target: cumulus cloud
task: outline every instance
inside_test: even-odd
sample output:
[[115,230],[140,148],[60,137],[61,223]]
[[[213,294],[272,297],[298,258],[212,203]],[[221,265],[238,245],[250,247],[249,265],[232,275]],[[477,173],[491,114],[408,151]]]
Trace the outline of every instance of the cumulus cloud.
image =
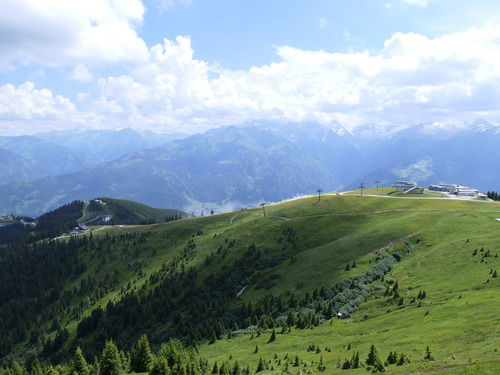
[[10,69],[17,63],[29,64],[34,63],[55,66],[88,63],[112,63],[128,61],[136,62],[143,61],[147,56],[147,47],[136,31],[137,26],[142,22],[145,10],[141,0],[95,0],[79,1],[55,0],[3,0],[0,15],[0,69]]
[[479,116],[485,116],[498,121],[499,104],[493,99],[500,94],[500,26],[489,26],[484,28],[446,35],[432,39],[416,33],[396,33],[387,40],[379,53],[373,54],[366,51],[351,53],[331,53],[323,51],[308,51],[286,46],[279,47],[276,51],[280,61],[242,71],[234,71],[210,66],[205,62],[194,59],[190,39],[182,36],[151,48],[148,63],[139,65],[126,75],[103,78],[99,81],[101,95],[95,106],[108,107],[130,125],[139,124],[146,126],[212,126],[221,124],[268,119],[288,121],[318,121],[324,123],[338,121],[350,127],[369,122],[402,123],[470,121]]
[[32,82],[26,82],[16,87],[11,84],[5,84],[0,87],[0,120],[7,120],[18,119],[22,120],[43,119],[51,119],[55,120],[63,118],[76,111],[75,107],[70,100],[58,95],[54,95],[49,89],[36,89]]
[[429,3],[429,0],[402,0],[402,2],[411,5],[413,5],[421,7],[427,7]]
[[83,82],[91,81],[93,78],[93,76],[88,69],[84,65],[80,64],[79,64],[69,73],[69,78],[76,81]]
[[160,11],[161,12],[165,12],[170,10],[179,4],[182,5],[188,5],[192,3],[192,0],[156,0],[155,2],[157,7]]
[[[415,33],[396,33],[386,40],[380,51],[373,53],[366,51],[343,53],[304,50],[288,46],[278,46],[276,62],[243,70],[230,70],[195,59],[190,38],[181,37],[150,48],[145,62],[137,63],[123,75],[100,77],[97,92],[87,97],[88,113],[77,115],[96,125],[141,127],[156,130],[172,130],[193,131],[222,125],[264,120],[289,121],[293,122],[316,121],[325,124],[339,122],[351,130],[360,125],[372,123],[385,127],[423,123],[450,124],[470,122],[480,117],[493,122],[500,122],[500,64],[500,24],[431,38]],[[17,113],[14,109],[7,111],[11,115]],[[9,86],[10,93],[15,88]]]
[[[76,126],[86,122],[84,114],[80,113],[69,99],[59,95],[54,95],[49,89],[40,89],[36,88],[34,83],[30,82],[26,82],[16,87],[11,84],[5,84],[0,87],[0,128],[2,134],[24,134],[53,129],[64,129],[70,126]],[[87,120],[91,120],[93,116],[91,115]]]

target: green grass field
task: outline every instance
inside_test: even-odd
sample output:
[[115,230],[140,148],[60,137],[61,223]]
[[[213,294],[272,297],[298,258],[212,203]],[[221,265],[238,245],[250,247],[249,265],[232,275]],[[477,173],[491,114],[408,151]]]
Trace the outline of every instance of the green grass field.
[[[387,301],[383,294],[386,284],[380,281],[371,296],[350,319],[328,322],[311,330],[292,329],[291,333],[279,334],[275,342],[268,344],[269,332],[253,338],[243,335],[200,347],[201,354],[213,362],[232,359],[255,368],[260,357],[272,362],[275,369],[266,373],[280,373],[283,369],[275,358],[298,355],[308,365],[302,371],[315,370],[321,355],[326,366],[326,373],[344,373],[336,365],[357,350],[364,359],[372,342],[376,346],[383,360],[391,350],[409,356],[410,364],[385,367],[388,373],[426,373],[433,371],[456,374],[469,371],[490,371],[490,366],[474,367],[477,362],[484,363],[498,360],[500,345],[500,319],[497,313],[500,304],[499,279],[492,278],[490,271],[500,268],[498,256],[500,223],[493,219],[500,216],[500,205],[470,201],[418,200],[349,196],[327,196],[318,203],[316,198],[309,198],[268,207],[265,219],[261,210],[256,209],[147,227],[161,244],[161,237],[175,232],[178,243],[182,236],[181,231],[204,230],[197,240],[199,250],[191,265],[200,266],[204,257],[225,238],[236,238],[241,248],[254,243],[261,246],[275,242],[283,228],[293,228],[298,233],[300,248],[293,263],[287,262],[262,273],[261,279],[273,275],[276,281],[264,288],[248,286],[240,299],[253,300],[267,294],[279,294],[291,289],[304,294],[320,286],[330,286],[342,279],[368,270],[375,252],[399,247],[410,249],[410,255],[404,258],[387,277],[398,281],[404,302],[401,307]],[[490,249],[494,256],[482,259],[471,254],[475,248]],[[410,303],[421,289],[428,294],[419,307],[417,302]],[[431,363],[422,360],[428,344],[435,359]],[[306,352],[310,342],[322,348],[321,354]],[[160,259],[151,258],[148,262],[150,272],[159,266]],[[113,231],[143,231],[144,227],[112,228]],[[345,264],[357,261],[357,268],[345,272]],[[407,239],[419,236],[419,245],[409,245]],[[164,256],[177,251],[174,246]],[[366,368],[349,372],[364,373]],[[289,371],[298,372],[298,368],[290,367]],[[257,344],[260,353],[253,354]],[[330,347],[332,351],[324,352],[324,347]],[[495,362],[491,371],[499,366]]]
[[[277,341],[268,344],[269,332],[252,339],[245,335],[201,347],[201,352],[211,359],[221,361],[228,358],[228,353],[243,363],[255,367],[260,357],[276,362],[273,358],[276,353],[281,360],[286,353],[290,356],[299,355],[307,364],[303,371],[316,368],[321,354],[328,373],[344,373],[336,367],[338,362],[350,357],[355,349],[365,358],[371,344],[375,344],[383,359],[392,351],[403,352],[409,356],[411,363],[402,367],[392,366],[386,368],[388,373],[413,373],[452,369],[464,366],[450,373],[467,373],[470,364],[500,360],[500,318],[497,311],[500,304],[499,279],[492,278],[490,271],[500,268],[498,256],[500,223],[493,219],[500,215],[499,206],[492,204],[484,205],[473,202],[441,201],[391,200],[368,197],[341,197],[326,198],[316,205],[313,199],[276,206],[269,210],[269,215],[292,218],[291,225],[312,224],[302,227],[301,231],[312,230],[307,236],[318,240],[327,233],[343,232],[338,239],[310,248],[302,253],[296,263],[271,271],[283,275],[278,285],[266,292],[279,292],[303,283],[306,289],[319,285],[330,285],[345,276],[344,263],[355,258],[364,270],[373,251],[384,246],[408,246],[397,240],[415,233],[423,240],[411,250],[411,255],[403,259],[389,276],[399,282],[405,302],[402,307],[389,303],[380,290],[375,292],[350,319],[325,324],[312,330],[294,330],[290,333],[279,335]],[[491,249],[495,256],[482,259],[471,255],[476,248]],[[313,342],[321,348],[332,347],[331,352],[307,353],[307,346]],[[410,301],[422,289],[428,294],[420,306]],[[428,344],[436,361],[429,362],[423,361],[425,349]],[[493,373],[499,367],[495,365],[484,367],[484,373]],[[245,298],[254,298],[260,292],[250,290]],[[259,353],[254,355],[255,345],[259,345]],[[477,368],[470,373],[483,373]],[[364,368],[357,373],[367,372]],[[351,343],[351,351],[346,349]],[[299,371],[291,366],[291,371]]]
[[[405,193],[397,190],[391,187],[380,187],[378,188],[371,188],[363,190],[363,194],[370,195],[392,196],[395,197],[417,197],[436,198],[440,198],[444,196],[439,192],[425,190],[423,194],[413,194],[415,195]],[[356,191],[350,191],[343,194],[345,195],[361,195],[361,190],[354,190]]]
[[[265,295],[278,295],[291,291],[302,295],[322,286],[329,287],[342,280],[362,274],[374,267],[376,256],[398,250],[409,252],[384,279],[372,283],[370,296],[349,319],[327,321],[313,329],[293,329],[287,333],[278,333],[276,342],[268,343],[270,331],[262,332],[260,337],[243,334],[199,346],[199,353],[208,359],[209,363],[238,360],[239,364],[255,370],[261,356],[267,365],[262,374],[301,373],[319,373],[318,366],[321,358],[326,368],[324,373],[367,373],[366,369],[339,370],[338,365],[358,351],[363,362],[371,344],[375,345],[383,362],[391,350],[404,354],[410,361],[402,366],[386,365],[386,373],[415,374],[497,374],[500,364],[500,317],[497,310],[500,305],[500,278],[493,277],[493,272],[500,269],[500,221],[500,203],[450,200],[389,199],[345,194],[324,196],[319,203],[317,198],[305,198],[267,207],[264,218],[261,208],[159,224],[116,227],[93,227],[93,237],[114,236],[126,233],[147,233],[147,246],[136,251],[133,261],[141,267],[140,275],[130,264],[130,257],[126,252],[102,267],[88,259],[88,272],[102,278],[107,273],[116,272],[119,282],[115,288],[93,304],[86,306],[81,316],[87,316],[96,307],[121,298],[120,289],[125,288],[133,292],[147,286],[148,277],[182,252],[188,240],[196,241],[196,250],[186,267],[198,268],[200,281],[209,274],[224,273],[226,265],[239,258],[244,249],[254,244],[266,254],[286,254],[292,258],[259,273],[256,284],[235,286],[246,288],[239,298],[234,298],[234,308],[244,301],[253,301]],[[218,248],[234,240],[236,246],[226,255],[224,262],[206,266],[205,259]],[[398,281],[402,304],[384,296],[389,280]],[[74,336],[78,321],[68,313],[62,322]],[[66,284],[67,291],[78,284],[87,273]],[[294,244],[286,242],[284,231],[294,232]],[[435,360],[424,361],[425,350],[428,345]],[[310,343],[320,348],[320,353],[306,351]],[[298,354],[301,365],[293,367],[292,360]],[[415,299],[421,290],[427,292],[424,299]],[[357,265],[346,272],[346,266],[354,261]]]

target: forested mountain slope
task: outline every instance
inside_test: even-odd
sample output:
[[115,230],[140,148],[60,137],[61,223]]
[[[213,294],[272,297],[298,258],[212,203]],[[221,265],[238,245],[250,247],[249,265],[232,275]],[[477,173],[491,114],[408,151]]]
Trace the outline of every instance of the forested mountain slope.
[[[194,369],[182,370],[194,373],[212,372],[214,367],[253,373],[309,372],[343,373],[342,367],[362,366],[348,371],[366,373],[366,367],[377,370],[379,362],[365,363],[372,343],[378,351],[381,366],[391,373],[411,373],[417,371],[446,371],[479,363],[481,371],[498,370],[499,323],[497,312],[499,300],[498,218],[500,210],[499,204],[470,201],[396,199],[335,195],[320,199],[310,198],[267,207],[265,218],[261,209],[153,225],[126,227],[95,227],[91,235],[25,247],[13,246],[0,252],[0,331],[3,338],[0,350],[6,357],[34,355],[64,363],[79,345],[89,360],[102,351],[106,339],[113,339],[123,350],[129,350],[142,334],[147,334],[155,352],[159,344],[173,338],[198,347]],[[397,352],[397,363],[385,360],[393,350]],[[351,313],[350,319],[336,319],[337,312]],[[131,366],[124,356],[120,366]],[[158,361],[169,356],[160,353]]]
[[[98,196],[108,196],[139,201],[157,207],[169,207],[200,213],[201,202],[208,202],[217,208],[238,208],[266,201],[276,201],[317,190],[320,186],[331,191],[340,188],[345,180],[350,181],[356,177],[357,150],[348,141],[331,130],[318,125],[313,124],[309,126],[257,127],[252,126],[220,128],[179,140],[172,141],[161,147],[140,151],[80,172],[41,179],[31,183],[22,183],[0,186],[0,196],[7,197],[0,202],[0,212],[36,215],[73,200],[85,200]],[[349,158],[349,164],[344,163],[345,158]]]
[[27,223],[21,218],[17,218],[16,223],[0,227],[0,244],[22,241],[30,242],[54,238],[64,234],[68,235],[71,230],[79,225],[95,225],[99,224],[114,225],[131,225],[160,223],[180,219],[187,216],[184,212],[172,209],[158,209],[132,201],[114,199],[110,198],[97,198],[86,202],[77,200],[46,213]]

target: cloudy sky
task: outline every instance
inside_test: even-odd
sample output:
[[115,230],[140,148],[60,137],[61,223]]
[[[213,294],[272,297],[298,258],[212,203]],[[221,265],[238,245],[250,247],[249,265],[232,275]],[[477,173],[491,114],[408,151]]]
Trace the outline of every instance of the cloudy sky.
[[204,0],[0,0],[0,135],[28,134],[55,129],[82,128],[119,128],[130,127],[165,132],[193,132],[216,126],[266,120],[301,122],[340,123],[351,130],[366,123],[384,127],[428,123],[444,126],[467,123],[480,118],[495,123],[500,122],[500,1],[474,0]]

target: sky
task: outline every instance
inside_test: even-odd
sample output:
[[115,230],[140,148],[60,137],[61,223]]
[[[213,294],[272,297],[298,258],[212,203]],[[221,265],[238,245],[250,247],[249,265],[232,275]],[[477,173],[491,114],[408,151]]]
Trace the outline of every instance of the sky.
[[488,0],[251,0],[0,0],[0,135],[17,135],[68,129],[132,128],[167,133],[175,132],[192,133],[219,126],[264,121],[289,122],[316,122],[328,125],[340,124],[353,131],[369,124],[386,129],[424,123],[443,128],[461,126],[483,119],[495,124],[500,123],[500,2]]

